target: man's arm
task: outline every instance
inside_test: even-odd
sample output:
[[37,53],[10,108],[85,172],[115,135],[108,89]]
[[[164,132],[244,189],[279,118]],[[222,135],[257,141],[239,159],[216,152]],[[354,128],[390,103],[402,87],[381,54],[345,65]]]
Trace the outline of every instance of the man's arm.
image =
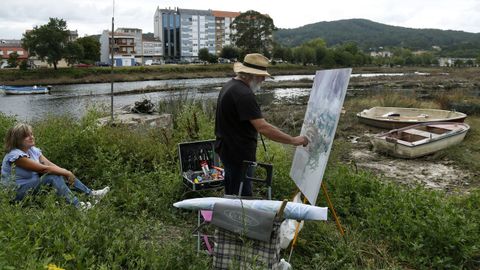
[[274,141],[286,144],[289,144],[297,146],[300,145],[306,146],[309,141],[305,136],[299,136],[293,137],[283,132],[274,126],[267,122],[264,118],[250,120],[251,123],[258,132],[268,138]]

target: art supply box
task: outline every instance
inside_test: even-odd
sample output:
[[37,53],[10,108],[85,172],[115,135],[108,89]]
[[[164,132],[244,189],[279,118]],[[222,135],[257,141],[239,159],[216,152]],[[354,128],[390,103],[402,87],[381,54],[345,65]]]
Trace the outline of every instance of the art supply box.
[[223,170],[220,165],[220,159],[214,149],[215,140],[206,140],[204,141],[199,141],[180,143],[178,145],[178,151],[180,162],[180,170],[183,183],[190,189],[194,191],[206,189],[211,189],[223,187],[224,183]]

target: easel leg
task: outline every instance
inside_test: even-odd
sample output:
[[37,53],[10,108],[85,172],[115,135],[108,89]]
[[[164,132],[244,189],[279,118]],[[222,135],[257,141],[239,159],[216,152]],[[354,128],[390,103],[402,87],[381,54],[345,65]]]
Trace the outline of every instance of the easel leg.
[[340,221],[338,217],[331,201],[328,194],[324,181],[322,181],[321,186],[322,190],[327,201],[328,206],[330,209],[332,213],[336,224],[338,229],[339,230],[341,235],[344,236],[345,233],[342,226],[341,227]]
[[[324,181],[322,181],[321,186],[322,190],[327,202],[328,207],[331,211],[338,229],[339,230],[341,235],[344,236],[345,233],[342,226],[341,227],[340,221],[337,215],[329,196],[326,187],[324,183]],[[299,232],[300,223],[301,222],[297,221],[295,233],[293,240],[292,241],[288,261],[289,263],[293,252],[293,250],[296,244]],[[307,201],[306,196],[303,201],[304,205]]]

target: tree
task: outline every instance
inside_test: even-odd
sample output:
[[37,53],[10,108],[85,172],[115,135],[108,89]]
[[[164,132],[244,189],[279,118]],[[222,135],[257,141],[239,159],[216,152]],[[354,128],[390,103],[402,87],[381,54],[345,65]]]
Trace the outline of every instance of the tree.
[[84,49],[80,43],[76,42],[68,42],[65,48],[64,57],[69,65],[72,65],[78,63],[83,59],[84,59]]
[[263,53],[265,56],[269,57],[271,53],[273,41],[273,33],[276,29],[272,19],[268,16],[253,10],[249,10],[249,11],[242,13],[231,23],[230,27],[232,31],[231,37],[236,46],[243,50],[244,53]]
[[13,52],[9,54],[9,57],[7,61],[9,66],[14,68],[18,66],[18,58],[19,56],[17,52]]
[[28,68],[28,64],[27,60],[22,60],[19,65],[19,69],[22,70],[27,70]]
[[315,62],[316,57],[315,54],[315,50],[312,48],[307,46],[303,46],[300,48],[304,51],[303,55],[304,57],[302,61],[303,63],[303,65],[312,64],[316,63]]
[[63,19],[54,18],[50,18],[48,24],[40,26],[35,26],[33,30],[26,33],[22,39],[22,46],[29,51],[29,54],[38,56],[41,60],[53,65],[55,70],[57,69],[57,65],[64,55],[64,49],[67,43],[69,35],[66,23]]
[[465,66],[465,62],[463,60],[459,59],[458,59],[454,61],[454,66],[457,67],[461,67]]
[[238,59],[240,53],[238,49],[232,46],[227,45],[222,48],[220,55],[220,57],[232,60],[234,59]]
[[84,55],[82,60],[83,62],[92,64],[100,60],[100,42],[94,37],[91,36],[87,37],[79,38],[75,41],[77,42],[83,47]]
[[336,63],[335,64],[334,54],[333,50],[329,49],[326,52],[326,54],[322,61],[322,65],[326,68],[330,68],[334,67]]
[[284,51],[284,55],[283,57],[284,61],[291,62],[293,61],[293,55],[292,48],[286,48]]
[[327,50],[326,42],[322,39],[319,38],[308,41],[303,45],[311,48],[314,49],[315,53],[315,64],[317,65],[321,65],[325,56],[326,56]]
[[216,55],[209,53],[209,55],[208,62],[211,63],[218,63],[218,57]]
[[303,63],[305,59],[305,53],[302,47],[297,47],[292,50],[293,59],[294,63]]
[[272,58],[275,59],[281,59],[283,60],[285,52],[285,48],[278,44],[274,44],[272,52]]
[[199,59],[205,62],[212,63],[217,63],[218,61],[218,57],[215,55],[208,52],[210,51],[206,48],[202,48],[201,50],[200,48],[198,55]]
[[333,55],[336,65],[345,67],[352,66],[352,65],[354,58],[352,54],[350,52],[346,51],[342,48],[337,48],[333,51]]

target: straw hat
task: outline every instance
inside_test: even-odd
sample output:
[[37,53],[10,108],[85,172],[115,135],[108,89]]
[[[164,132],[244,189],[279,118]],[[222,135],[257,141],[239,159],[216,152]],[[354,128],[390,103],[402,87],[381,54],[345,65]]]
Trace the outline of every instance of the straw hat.
[[237,61],[234,65],[234,72],[237,73],[241,73],[239,72],[246,73],[261,76],[266,76],[271,77],[271,76],[267,71],[267,69],[269,62],[268,58],[267,58],[261,54],[257,53],[250,53],[252,54],[247,54],[244,58],[244,59],[243,63]]

